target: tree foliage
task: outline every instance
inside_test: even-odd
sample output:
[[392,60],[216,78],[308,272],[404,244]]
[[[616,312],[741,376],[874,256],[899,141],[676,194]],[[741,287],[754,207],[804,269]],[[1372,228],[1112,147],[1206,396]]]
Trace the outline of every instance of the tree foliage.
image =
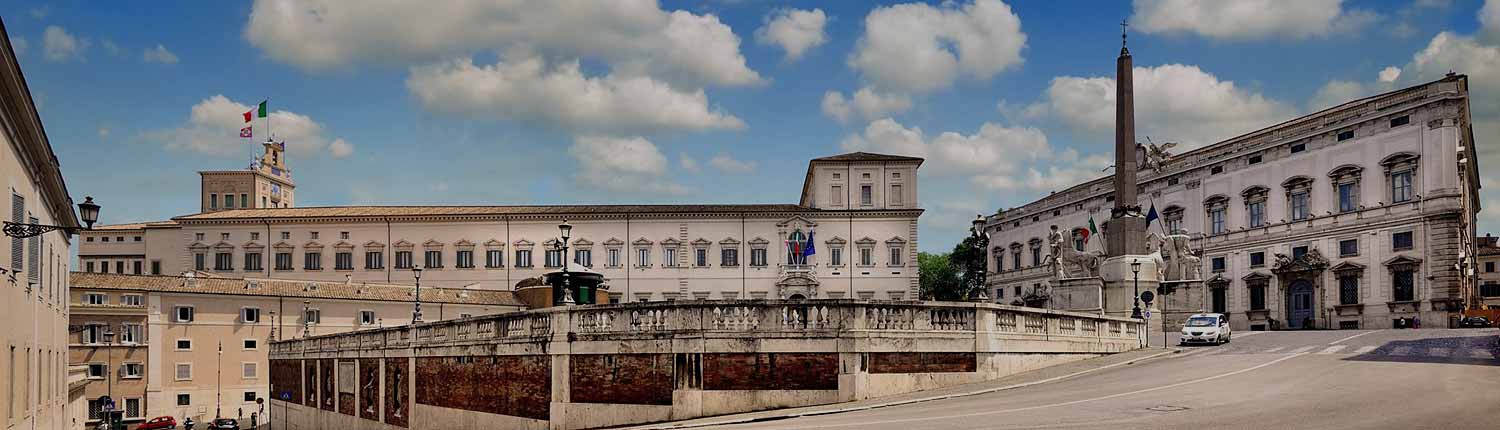
[[961,300],[963,296],[961,275],[957,268],[950,261],[950,253],[932,253],[922,252],[918,254],[920,295],[924,300]]

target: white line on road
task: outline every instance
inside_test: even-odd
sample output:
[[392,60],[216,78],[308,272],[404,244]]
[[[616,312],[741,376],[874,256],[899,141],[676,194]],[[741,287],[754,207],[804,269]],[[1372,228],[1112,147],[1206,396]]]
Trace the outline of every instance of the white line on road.
[[1346,345],[1333,345],[1317,353],[1320,354],[1333,354],[1338,352],[1346,348]]
[[1354,353],[1357,354],[1366,354],[1371,352],[1377,349],[1377,346],[1365,346],[1357,349]]
[[1362,336],[1378,332],[1381,330],[1374,330],[1367,332],[1353,335],[1334,341],[1329,344],[1337,344]]
[[1286,348],[1285,346],[1279,346],[1281,347],[1277,347],[1266,350],[1265,353],[1274,353],[1282,350]]
[[1058,403],[1019,408],[951,415],[929,417],[850,423],[843,423],[813,426],[799,426],[796,428],[832,428],[866,426],[874,424],[884,424],[927,421],[946,419],[975,417],[1058,407],[1128,396],[1163,390],[1237,375],[1267,367],[1305,354],[1293,354],[1247,368],[1235,371],[1162,386],[1149,388],[1128,392]]
[[1432,347],[1434,348],[1429,348],[1429,355],[1437,357],[1448,357],[1450,354],[1450,349],[1448,348]]
[[1309,346],[1305,346],[1297,348],[1289,352],[1296,354],[1294,353],[1304,353],[1316,347],[1316,345],[1307,345]]

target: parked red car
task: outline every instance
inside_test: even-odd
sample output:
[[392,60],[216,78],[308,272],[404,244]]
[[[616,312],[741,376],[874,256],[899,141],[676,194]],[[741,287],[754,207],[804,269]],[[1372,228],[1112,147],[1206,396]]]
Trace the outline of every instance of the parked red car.
[[154,430],[175,429],[178,427],[174,417],[170,416],[160,416],[149,420],[137,427],[137,430]]

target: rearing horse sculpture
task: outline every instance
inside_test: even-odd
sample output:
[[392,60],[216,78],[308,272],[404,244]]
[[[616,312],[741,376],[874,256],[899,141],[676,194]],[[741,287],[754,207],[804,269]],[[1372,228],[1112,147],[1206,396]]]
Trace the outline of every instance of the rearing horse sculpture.
[[[1049,257],[1049,262],[1052,266],[1058,279],[1098,276],[1098,269],[1103,255],[1102,251],[1080,251],[1067,243],[1060,243],[1063,239],[1058,234],[1053,247],[1056,254]],[[1074,232],[1072,236],[1075,240],[1078,234]]]

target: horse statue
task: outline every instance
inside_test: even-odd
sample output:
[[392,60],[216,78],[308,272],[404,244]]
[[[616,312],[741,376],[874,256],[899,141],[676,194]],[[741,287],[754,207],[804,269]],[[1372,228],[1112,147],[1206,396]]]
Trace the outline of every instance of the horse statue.
[[1152,232],[1147,235],[1146,245],[1148,253],[1148,259],[1154,263],[1156,268],[1158,281],[1166,279],[1167,269],[1167,265],[1163,256],[1164,248],[1167,243],[1166,239],[1155,232]]
[[[1098,276],[1098,269],[1104,253],[1100,251],[1079,251],[1068,243],[1064,243],[1060,234],[1055,236],[1055,242],[1052,248],[1056,254],[1048,257],[1058,279]],[[1078,233],[1074,232],[1071,237],[1076,238]]]

